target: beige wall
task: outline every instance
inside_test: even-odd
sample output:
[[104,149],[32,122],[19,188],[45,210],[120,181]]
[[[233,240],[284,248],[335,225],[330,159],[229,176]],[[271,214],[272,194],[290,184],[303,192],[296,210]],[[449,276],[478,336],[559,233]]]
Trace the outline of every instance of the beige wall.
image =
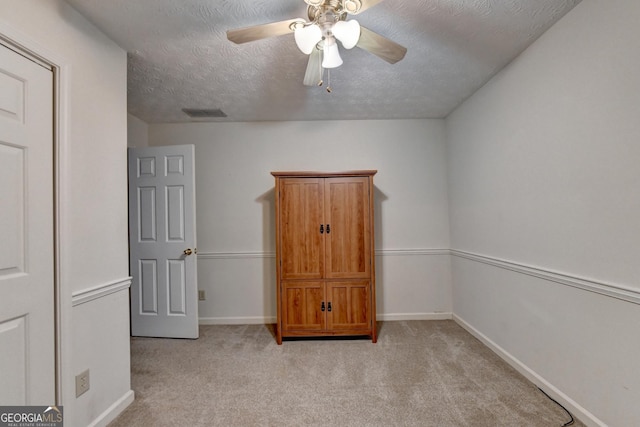
[[349,121],[153,124],[149,126],[149,145],[195,144],[196,157],[196,183],[199,287],[207,292],[207,301],[199,303],[201,321],[207,323],[238,323],[271,321],[275,317],[274,222],[274,180],[269,172],[279,170],[327,170],[378,169],[378,174],[374,177],[375,195],[378,311],[380,318],[393,319],[426,318],[451,315],[451,297],[448,254],[449,240],[445,163],[444,124],[443,120],[390,120],[386,121]]
[[[132,398],[129,379],[128,276],[126,168],[127,121],[126,110],[126,53],[61,0],[3,0],[0,4],[0,33],[60,66],[60,133],[58,167],[60,181],[58,191],[59,205],[59,269],[61,298],[62,382],[62,401],[65,411],[65,425],[73,426],[100,425],[105,423]],[[74,376],[90,368],[91,389],[76,400]]]
[[127,143],[128,147],[132,147],[139,148],[148,146],[148,124],[145,122],[130,114],[127,114]]
[[640,362],[640,343],[636,326],[640,324],[640,143],[640,103],[640,48],[640,2],[622,0],[584,0],[518,58],[447,118],[452,247],[457,253],[453,260],[453,309],[456,316],[480,336],[521,367],[536,382],[549,385],[554,393],[593,425],[627,426],[640,424]]

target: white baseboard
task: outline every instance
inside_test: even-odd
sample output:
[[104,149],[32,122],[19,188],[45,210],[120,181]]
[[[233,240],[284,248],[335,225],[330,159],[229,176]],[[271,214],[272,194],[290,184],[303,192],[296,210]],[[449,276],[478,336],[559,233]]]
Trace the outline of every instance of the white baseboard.
[[[232,325],[255,324],[276,324],[276,317],[263,317],[257,316],[255,317],[203,317],[199,318],[199,325]],[[452,319],[452,313],[448,312],[443,313],[401,313],[379,314],[377,316],[377,321],[396,321],[419,320],[448,320]]]
[[87,427],[105,427],[115,419],[119,415],[134,401],[135,396],[133,390],[129,390],[119,399],[115,402],[105,411],[101,414],[92,422]]
[[474,336],[510,365],[530,381],[543,390],[550,396],[571,412],[578,419],[588,426],[593,427],[607,427],[607,425],[554,386],[537,373],[472,326],[457,315],[453,314],[453,320],[462,327]]
[[422,320],[448,320],[452,319],[452,313],[448,312],[441,313],[395,313],[377,314],[377,321],[399,321]]
[[[242,259],[265,258],[275,258],[275,252],[265,251],[241,252],[215,252],[199,251],[197,255],[198,260],[215,259]],[[450,255],[451,253],[450,249],[432,248],[413,248],[409,249],[375,249],[375,256],[410,256],[417,255],[421,256],[444,255]]]
[[276,324],[276,317],[263,317],[258,316],[254,317],[199,317],[199,325],[232,325],[255,324]]

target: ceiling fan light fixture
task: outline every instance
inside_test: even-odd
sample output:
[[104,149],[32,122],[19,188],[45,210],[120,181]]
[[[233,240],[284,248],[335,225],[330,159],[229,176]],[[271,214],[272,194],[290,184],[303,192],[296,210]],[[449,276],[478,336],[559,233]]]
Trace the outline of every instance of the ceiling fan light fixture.
[[310,25],[306,26],[296,26],[294,33],[295,40],[298,47],[304,54],[309,55],[313,50],[317,44],[322,38],[322,30],[316,25]]
[[359,40],[361,32],[360,25],[355,19],[347,21],[339,21],[333,26],[332,31],[333,35],[340,41],[345,49],[351,49],[356,46]]
[[343,7],[345,11],[351,14],[354,14],[358,12],[362,6],[362,4],[360,0],[344,0],[343,3]]
[[343,64],[343,62],[340,56],[338,46],[334,38],[329,37],[324,40],[323,56],[322,67],[326,69],[336,68]]

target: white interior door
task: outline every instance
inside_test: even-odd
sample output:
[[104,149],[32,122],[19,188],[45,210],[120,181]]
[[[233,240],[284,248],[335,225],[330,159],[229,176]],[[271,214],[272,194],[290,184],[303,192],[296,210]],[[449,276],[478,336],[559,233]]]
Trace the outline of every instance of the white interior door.
[[177,338],[198,338],[197,283],[195,201],[194,145],[135,148],[129,148],[129,212],[130,234],[130,271],[133,278],[131,289],[131,323],[132,335]]
[[52,72],[0,44],[0,405],[50,405],[55,403],[54,266],[53,219],[53,78]]

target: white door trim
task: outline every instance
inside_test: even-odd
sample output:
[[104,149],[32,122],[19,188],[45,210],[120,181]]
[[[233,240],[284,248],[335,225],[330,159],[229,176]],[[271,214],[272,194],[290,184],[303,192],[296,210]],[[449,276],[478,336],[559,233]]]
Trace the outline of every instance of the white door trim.
[[69,315],[72,309],[71,292],[63,285],[70,282],[63,277],[66,271],[63,265],[64,253],[62,226],[61,218],[65,217],[64,207],[68,180],[64,175],[68,150],[68,135],[67,114],[70,68],[70,63],[58,54],[51,51],[0,19],[0,43],[15,51],[25,55],[41,65],[51,66],[54,77],[53,87],[54,105],[53,160],[54,182],[54,268],[55,352],[55,395],[56,405],[65,405],[65,393],[71,395],[73,388],[72,380],[66,379],[64,373],[71,368],[71,348],[70,335],[64,331],[71,331],[71,320]]

